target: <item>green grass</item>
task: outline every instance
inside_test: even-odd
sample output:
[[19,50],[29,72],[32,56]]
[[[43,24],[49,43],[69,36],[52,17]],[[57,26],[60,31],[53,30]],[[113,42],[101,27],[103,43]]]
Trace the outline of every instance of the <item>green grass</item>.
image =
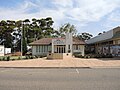
[[22,56],[10,56],[10,59],[18,60],[16,59],[20,58],[25,59],[25,56],[20,57]]
[[[25,59],[25,56],[20,57],[22,56],[9,56],[10,57],[10,60],[18,60],[19,59],[20,60]],[[4,59],[2,58],[6,57],[4,58],[8,57],[8,56],[0,56],[0,59]]]

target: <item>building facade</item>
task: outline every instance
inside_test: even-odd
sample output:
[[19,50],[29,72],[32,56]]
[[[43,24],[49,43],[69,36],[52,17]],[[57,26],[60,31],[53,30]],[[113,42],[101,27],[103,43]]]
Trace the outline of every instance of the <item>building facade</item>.
[[94,52],[98,54],[105,54],[103,55],[112,54],[114,56],[120,56],[120,27],[117,27],[107,32],[97,36],[85,42],[88,44],[89,50],[90,52]]
[[76,52],[82,53],[80,54],[84,56],[84,50],[85,42],[82,41],[77,39],[78,38],[73,38],[71,33],[67,33],[65,38],[43,38],[39,40],[35,41],[29,44],[32,46],[32,55],[44,55],[42,54],[47,55],[49,52],[54,53],[70,53],[72,54]]

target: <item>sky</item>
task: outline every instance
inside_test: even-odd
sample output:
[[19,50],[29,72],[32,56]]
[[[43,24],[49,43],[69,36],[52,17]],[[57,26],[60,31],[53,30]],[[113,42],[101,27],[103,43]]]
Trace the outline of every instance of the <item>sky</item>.
[[54,23],[53,27],[58,30],[60,26],[66,23],[69,23],[74,25],[79,33],[87,32],[95,36],[99,33],[104,31],[108,31],[118,26],[120,26],[120,0],[0,0],[0,20],[12,20],[29,19],[35,18],[39,19],[48,17],[52,17]]

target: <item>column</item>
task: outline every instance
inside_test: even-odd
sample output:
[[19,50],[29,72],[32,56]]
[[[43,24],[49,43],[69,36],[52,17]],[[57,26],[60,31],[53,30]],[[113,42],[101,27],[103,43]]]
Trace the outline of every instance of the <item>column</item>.
[[52,53],[54,53],[54,45],[52,43]]

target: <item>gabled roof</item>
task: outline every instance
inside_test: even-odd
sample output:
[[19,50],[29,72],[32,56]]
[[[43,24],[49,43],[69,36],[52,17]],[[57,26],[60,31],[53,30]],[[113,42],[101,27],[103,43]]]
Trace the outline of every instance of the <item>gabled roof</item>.
[[81,40],[80,40],[77,38],[73,38],[73,44],[81,44],[82,45],[83,44],[84,46],[85,42]]
[[[44,38],[37,40],[29,44],[33,46],[34,45],[48,45],[52,44],[52,39],[58,39],[56,38]],[[73,44],[79,44],[84,45],[85,43],[85,42],[76,38],[73,38]],[[64,38],[57,38],[60,39],[66,39]]]
[[108,41],[118,38],[120,38],[120,27],[117,27],[109,31],[107,31],[107,32],[100,35],[97,35],[97,36],[90,39],[85,42],[88,44],[94,44],[95,43]]
[[32,45],[48,45],[52,43],[52,38],[44,38],[37,40],[29,44]]
[[111,31],[107,31],[107,32],[100,35],[97,35],[97,36],[90,39],[85,42],[88,44],[92,44],[98,42],[99,42],[110,39],[113,37],[113,30],[109,30]]

